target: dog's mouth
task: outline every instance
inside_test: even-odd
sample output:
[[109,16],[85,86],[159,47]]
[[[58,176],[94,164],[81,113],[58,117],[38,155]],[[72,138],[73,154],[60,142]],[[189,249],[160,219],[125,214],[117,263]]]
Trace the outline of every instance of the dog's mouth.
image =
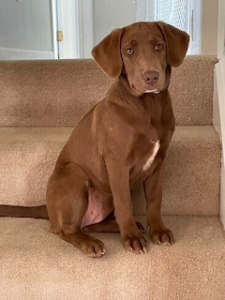
[[138,95],[141,96],[139,95],[148,94],[159,94],[162,89],[163,91],[163,88],[160,88],[159,85],[149,85],[141,87],[138,87],[136,86],[132,83],[130,86],[133,91]]
[[156,94],[160,93],[160,90],[158,89],[154,89],[150,90],[152,89],[148,89],[143,93],[151,93]]

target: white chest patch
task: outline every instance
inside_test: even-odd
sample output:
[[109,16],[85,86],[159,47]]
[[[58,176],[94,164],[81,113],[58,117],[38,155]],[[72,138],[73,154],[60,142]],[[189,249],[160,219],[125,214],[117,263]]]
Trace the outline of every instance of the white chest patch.
[[143,171],[145,171],[149,168],[150,168],[153,162],[158,151],[160,147],[160,143],[158,139],[157,143],[156,141],[154,147],[153,152],[146,162],[143,167]]

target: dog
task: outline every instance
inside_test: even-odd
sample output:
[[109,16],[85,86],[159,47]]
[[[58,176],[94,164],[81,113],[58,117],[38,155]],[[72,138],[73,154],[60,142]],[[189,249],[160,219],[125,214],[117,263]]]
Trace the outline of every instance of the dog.
[[[48,183],[46,195],[46,205],[38,208],[30,208],[34,213],[26,212],[25,216],[49,218],[52,232],[58,234],[65,240],[78,248],[89,257],[102,257],[105,253],[104,243],[86,233],[91,232],[120,232],[123,245],[126,250],[138,254],[147,252],[146,240],[142,234],[142,225],[134,221],[131,195],[131,191],[137,184],[143,184],[147,204],[146,209],[147,224],[152,242],[159,245],[171,245],[175,242],[171,230],[167,229],[163,223],[161,216],[162,186],[162,178],[166,155],[175,127],[175,120],[168,88],[170,83],[171,67],[177,67],[181,65],[188,49],[189,37],[187,33],[163,22],[139,22],[113,31],[92,49],[92,54],[96,62],[105,74],[115,80],[103,100],[98,103],[86,114],[73,131],[57,160],[54,171]],[[22,208],[18,208],[16,215],[12,213],[12,208],[5,207],[0,215],[22,216]]]

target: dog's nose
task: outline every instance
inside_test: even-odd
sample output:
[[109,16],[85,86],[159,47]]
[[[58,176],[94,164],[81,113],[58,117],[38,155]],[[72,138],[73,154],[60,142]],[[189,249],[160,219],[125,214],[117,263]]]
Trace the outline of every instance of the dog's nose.
[[151,71],[147,72],[143,74],[142,75],[143,80],[148,84],[152,84],[152,85],[157,83],[159,79],[159,73],[155,71]]

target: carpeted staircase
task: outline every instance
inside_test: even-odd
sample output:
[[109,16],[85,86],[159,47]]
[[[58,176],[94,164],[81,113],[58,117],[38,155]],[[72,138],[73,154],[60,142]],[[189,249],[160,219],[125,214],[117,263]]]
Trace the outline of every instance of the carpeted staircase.
[[[173,231],[176,241],[172,247],[155,246],[149,241],[148,253],[144,255],[136,255],[123,250],[119,234],[92,234],[105,242],[106,254],[101,260],[88,258],[72,246],[49,232],[49,222],[45,220],[0,218],[0,300],[87,300],[221,300],[225,300],[225,235],[219,217],[220,166],[221,154],[220,140],[212,125],[213,103],[213,85],[215,56],[189,56],[180,68],[174,69],[170,87],[177,126],[168,155],[164,179],[163,202],[162,209],[166,226]],[[52,60],[48,61],[8,61],[0,62],[0,204],[32,206],[44,204],[47,181],[53,170],[56,159],[72,130],[82,116],[97,102],[102,99],[110,84],[110,80],[98,69],[93,60]],[[142,189],[133,192],[134,214],[145,226],[145,202]]]

